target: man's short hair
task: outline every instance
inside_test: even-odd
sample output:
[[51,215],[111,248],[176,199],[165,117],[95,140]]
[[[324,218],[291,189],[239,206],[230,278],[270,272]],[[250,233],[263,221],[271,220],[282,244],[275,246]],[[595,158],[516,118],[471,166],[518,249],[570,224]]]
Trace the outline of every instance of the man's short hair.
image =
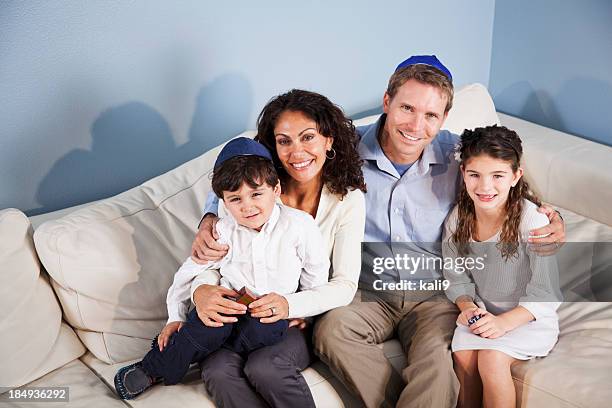
[[257,188],[265,183],[274,188],[278,184],[279,180],[277,173],[271,160],[258,156],[249,155],[251,156],[237,156],[225,161],[214,170],[212,180],[212,189],[219,198],[223,200],[223,191],[230,192],[237,191],[245,181],[251,188]]
[[390,78],[386,92],[392,100],[399,88],[408,80],[413,79],[419,82],[433,86],[441,90],[447,97],[447,101],[445,113],[449,112],[452,107],[454,93],[453,84],[443,72],[433,66],[422,64],[417,64],[398,69]]

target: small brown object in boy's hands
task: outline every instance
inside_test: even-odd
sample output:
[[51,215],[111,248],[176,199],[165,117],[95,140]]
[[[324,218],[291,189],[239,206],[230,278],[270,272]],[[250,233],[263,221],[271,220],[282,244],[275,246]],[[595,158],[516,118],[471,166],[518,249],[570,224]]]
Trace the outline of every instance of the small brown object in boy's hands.
[[258,296],[256,295],[246,287],[242,287],[237,293],[240,295],[236,300],[236,302],[244,305],[247,306],[254,301],[258,299]]

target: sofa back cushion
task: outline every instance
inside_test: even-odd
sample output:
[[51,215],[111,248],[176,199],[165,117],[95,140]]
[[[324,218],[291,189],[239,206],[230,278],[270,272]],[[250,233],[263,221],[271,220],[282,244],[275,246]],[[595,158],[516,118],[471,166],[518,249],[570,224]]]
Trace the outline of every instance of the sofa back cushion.
[[531,188],[545,201],[605,224],[612,226],[612,211],[608,208],[612,198],[612,147],[594,142],[504,114],[499,114],[502,124],[516,131],[522,139],[524,153],[522,166]]
[[[142,357],[150,346],[150,341],[162,327],[167,318],[165,302],[166,294],[176,270],[189,254],[192,242],[210,186],[211,170],[221,145],[195,159],[138,187],[70,214],[60,219],[46,222],[37,229],[34,237],[39,257],[53,280],[53,286],[63,306],[66,320],[72,325],[85,345],[97,358],[110,364]],[[447,121],[457,133],[468,127],[482,126],[498,122],[490,95],[482,85],[474,84],[457,91],[453,110]],[[246,136],[253,136],[254,132],[246,132]]]
[[99,359],[110,364],[142,357],[150,346],[151,340],[163,326],[167,318],[165,298],[175,272],[188,255],[210,185],[211,170],[220,146],[179,167],[126,192],[84,208],[59,219],[46,222],[36,229],[34,238],[39,257],[52,279],[52,284],[63,307],[65,319],[73,326],[85,346]]
[[45,275],[41,274],[39,261],[34,250],[32,231],[29,220],[21,211],[14,209],[0,210],[0,311],[0,336],[2,343],[0,350],[0,359],[2,366],[0,370],[0,387],[20,387],[68,363],[86,352],[71,328],[63,322],[61,309]]

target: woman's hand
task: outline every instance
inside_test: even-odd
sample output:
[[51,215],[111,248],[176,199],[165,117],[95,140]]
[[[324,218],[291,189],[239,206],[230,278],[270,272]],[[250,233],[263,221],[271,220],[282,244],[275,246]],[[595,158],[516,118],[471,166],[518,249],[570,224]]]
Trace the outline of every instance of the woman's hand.
[[530,246],[536,254],[543,256],[554,255],[565,242],[565,226],[563,221],[557,212],[550,205],[544,204],[538,208],[538,212],[545,214],[549,219],[549,224],[543,227],[530,231],[530,236],[529,240]]
[[181,321],[169,322],[164,328],[163,328],[158,336],[157,340],[160,352],[167,346],[169,339],[174,332],[180,331],[184,324],[185,323]]
[[202,221],[192,245],[192,250],[191,257],[193,261],[199,264],[204,264],[210,261],[219,261],[226,255],[229,249],[229,245],[222,245],[217,242],[219,238],[216,228],[216,223],[218,222],[219,218],[212,214],[207,214]]
[[245,305],[236,302],[225,297],[239,297],[239,293],[221,286],[202,284],[194,291],[193,298],[198,316],[204,325],[211,327],[221,327],[225,323],[232,323],[237,321],[236,317],[223,315],[238,315],[245,314],[247,309]]
[[261,323],[273,323],[282,319],[287,319],[289,306],[285,297],[276,293],[272,292],[249,304],[249,309],[252,317],[259,318]]
[[507,323],[503,316],[496,316],[487,311],[481,310],[481,318],[468,327],[471,331],[471,332],[481,337],[493,339],[501,337],[509,331]]

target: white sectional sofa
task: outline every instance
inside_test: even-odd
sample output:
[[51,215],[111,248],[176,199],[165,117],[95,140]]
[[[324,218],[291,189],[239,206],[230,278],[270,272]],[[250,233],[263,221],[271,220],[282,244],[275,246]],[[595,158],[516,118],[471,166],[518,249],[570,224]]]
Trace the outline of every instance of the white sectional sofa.
[[[220,146],[187,163],[126,192],[98,202],[29,219],[17,209],[0,210],[0,302],[3,310],[0,320],[0,387],[18,387],[69,386],[70,402],[52,405],[75,407],[213,407],[195,369],[179,385],[168,387],[160,386],[132,401],[122,402],[114,395],[113,376],[118,368],[143,356],[166,319],[165,295],[177,267],[188,254],[210,183],[210,172]],[[566,223],[568,241],[612,242],[612,148],[533,124],[495,111],[491,98],[483,86],[474,83],[459,90],[445,127],[459,134],[463,129],[499,123],[516,130],[524,141],[526,176],[537,193],[561,210]],[[612,398],[609,375],[612,370],[612,303],[581,302],[564,304],[559,311],[561,332],[558,344],[548,358],[515,364],[513,374],[521,407],[608,407]],[[319,407],[360,406],[359,401],[344,388],[321,362],[317,362],[303,372]],[[381,345],[393,365],[399,369],[405,364],[402,349],[396,339]],[[25,407],[40,405],[21,401],[9,402],[7,392],[0,396],[0,406]],[[593,257],[592,251],[571,262],[582,262],[587,270]],[[357,124],[371,123],[376,117],[361,119]]]

